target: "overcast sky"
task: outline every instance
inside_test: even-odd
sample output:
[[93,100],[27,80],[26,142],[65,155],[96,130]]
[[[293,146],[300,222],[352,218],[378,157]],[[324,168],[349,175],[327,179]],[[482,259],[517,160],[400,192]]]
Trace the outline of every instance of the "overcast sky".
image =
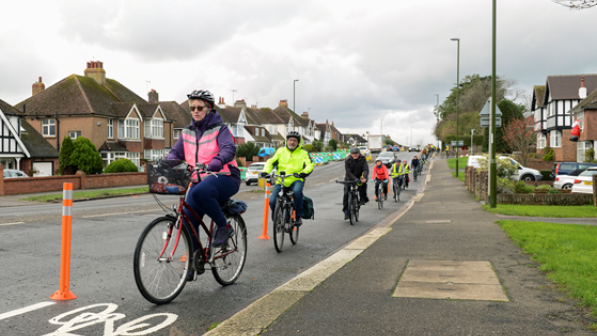
[[[379,133],[383,117],[383,132],[403,144],[412,131],[414,142],[434,142],[432,132],[435,120],[432,112],[438,93],[442,102],[456,81],[457,44],[449,38],[460,37],[460,78],[470,74],[491,75],[491,0],[383,0],[354,1],[350,0],[280,0],[156,1],[32,0],[3,2],[0,23],[0,98],[14,105],[31,96],[31,85],[41,75],[47,87],[72,74],[82,75],[88,61],[102,60],[108,77],[117,80],[144,98],[148,88],[157,90],[161,100],[182,102],[192,89],[208,89],[231,105],[233,97],[263,107],[276,107],[283,98],[293,107],[293,79],[300,79],[296,84],[296,113],[309,110],[310,116],[318,122],[333,121],[342,132]],[[549,0],[498,0],[498,75],[519,81],[518,87],[530,95],[533,85],[544,84],[547,75],[597,73],[597,45],[594,38],[597,25],[597,7],[580,11],[568,9]]]

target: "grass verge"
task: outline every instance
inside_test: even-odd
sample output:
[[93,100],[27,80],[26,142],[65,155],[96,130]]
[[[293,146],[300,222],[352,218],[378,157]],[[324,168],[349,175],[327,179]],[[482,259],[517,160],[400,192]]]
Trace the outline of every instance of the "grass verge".
[[[458,177],[462,183],[465,179],[465,175],[464,171],[460,171],[460,169],[458,173]],[[454,178],[456,178],[456,174],[457,173],[453,172],[451,173]]]
[[[73,192],[73,200],[100,197],[107,197],[120,196],[133,195],[145,193],[149,192],[149,186],[144,187],[121,189],[99,190],[95,190],[77,191]],[[38,196],[31,196],[23,199],[27,201],[48,202],[53,202],[62,200],[63,194],[61,193],[54,194],[50,194]]]
[[[547,277],[559,285],[570,297],[580,300],[580,304],[591,309],[593,316],[597,316],[597,262],[597,226],[574,225],[539,222],[513,221],[507,220],[497,222],[509,237],[528,254],[532,255],[532,260],[541,264],[540,269],[546,273]],[[595,323],[592,328],[597,327]]]
[[[462,157],[458,159],[459,170],[462,169],[463,169],[467,166],[468,162],[468,156],[464,157]],[[456,167],[456,158],[451,158],[446,160],[448,164],[450,169],[455,169]]]
[[491,213],[515,216],[546,217],[559,218],[597,218],[597,207],[591,205],[575,206],[561,206],[539,205],[520,205],[498,204],[496,208],[492,208],[488,205],[484,205],[483,209]]

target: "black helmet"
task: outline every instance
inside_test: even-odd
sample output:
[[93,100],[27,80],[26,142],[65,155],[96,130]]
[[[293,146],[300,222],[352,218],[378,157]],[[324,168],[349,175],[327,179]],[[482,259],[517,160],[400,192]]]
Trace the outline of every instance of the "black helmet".
[[301,139],[301,134],[300,136],[299,132],[295,131],[292,131],[288,132],[288,133],[286,137],[287,141],[290,137],[295,137],[300,143]]
[[209,103],[209,108],[212,108],[214,105],[215,99],[211,92],[207,90],[194,90],[194,91],[186,96],[190,99],[198,99],[202,100],[207,103]]

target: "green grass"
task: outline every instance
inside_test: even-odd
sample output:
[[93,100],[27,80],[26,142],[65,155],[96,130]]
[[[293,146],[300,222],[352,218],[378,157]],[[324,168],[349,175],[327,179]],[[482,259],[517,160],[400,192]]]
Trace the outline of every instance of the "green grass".
[[[463,169],[467,166],[468,162],[468,156],[464,157],[462,157],[458,159],[459,170],[462,169]],[[455,171],[456,165],[456,159],[454,158],[449,158],[451,159],[447,159],[448,164],[450,169],[454,169]]]
[[513,221],[508,220],[497,222],[509,237],[521,248],[527,253],[531,255],[533,260],[541,264],[540,269],[547,274],[548,278],[557,283],[570,297],[580,300],[581,305],[591,308],[593,315],[597,317],[597,262],[597,226],[574,225],[538,222]]
[[[460,169],[458,173],[458,177],[462,183],[465,179],[465,175],[464,171],[460,171]],[[455,171],[451,173],[454,178],[456,178],[456,173]]]
[[[118,196],[133,195],[145,193],[149,193],[149,186],[145,187],[131,188],[122,189],[100,190],[95,190],[77,191],[73,192],[73,200],[80,199],[84,199],[98,197],[109,197]],[[23,199],[28,201],[47,202],[53,202],[62,200],[63,193],[58,193],[54,194],[50,194],[38,196],[31,196]]]
[[490,213],[517,216],[543,217],[564,218],[597,218],[597,207],[592,205],[574,206],[561,206],[539,205],[513,205],[497,204],[497,208],[490,208],[489,205],[484,205],[483,208]]

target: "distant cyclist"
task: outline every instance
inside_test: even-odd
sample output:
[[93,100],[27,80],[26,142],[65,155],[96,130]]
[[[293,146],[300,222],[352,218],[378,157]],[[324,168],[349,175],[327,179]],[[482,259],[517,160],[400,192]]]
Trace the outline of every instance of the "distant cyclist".
[[387,200],[387,194],[389,178],[389,174],[386,166],[382,162],[380,158],[377,158],[375,164],[373,168],[372,176],[371,180],[375,181],[375,191],[377,192],[380,183],[383,183],[383,191],[385,200]]
[[[308,151],[302,148],[303,143],[301,135],[296,131],[289,131],[287,137],[286,145],[280,148],[275,152],[274,156],[267,160],[261,175],[264,176],[270,173],[275,165],[278,172],[285,172],[286,175],[294,174],[296,176],[285,178],[284,183],[284,187],[292,190],[296,216],[295,225],[298,226],[302,225],[303,207],[303,195],[304,179],[312,173],[314,166],[310,158]],[[278,179],[275,186],[273,187],[269,202],[270,208],[273,216],[274,210],[279,193],[281,189],[281,179]]]
[[404,160],[401,165],[400,167],[400,171],[401,171],[403,175],[405,188],[408,188],[409,186],[409,181],[410,167],[407,161],[408,160]]
[[420,161],[417,157],[416,154],[411,161],[411,166],[413,170],[421,172],[421,167],[422,166]]
[[[345,181],[357,183],[357,186],[359,193],[360,202],[362,206],[369,201],[367,194],[367,181],[369,170],[366,158],[360,154],[360,151],[358,147],[352,147],[350,150],[350,155],[346,157],[345,166]],[[350,185],[345,185],[344,189],[343,206],[343,211],[345,215],[345,219],[349,219],[348,204],[348,193],[350,189]]]

